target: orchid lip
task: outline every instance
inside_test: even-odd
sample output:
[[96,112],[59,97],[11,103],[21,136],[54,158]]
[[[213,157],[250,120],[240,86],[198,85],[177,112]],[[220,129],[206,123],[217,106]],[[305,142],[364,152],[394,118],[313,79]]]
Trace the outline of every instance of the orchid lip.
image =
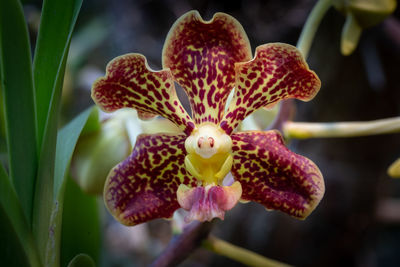
[[203,221],[210,221],[216,217],[224,219],[225,212],[231,209],[236,205],[240,198],[242,193],[242,188],[240,182],[236,182],[229,186],[221,186],[209,185],[202,187],[197,187],[191,188],[185,185],[180,185],[177,191],[177,198],[179,203],[182,208],[189,212],[185,218],[185,222],[189,222],[194,220]]

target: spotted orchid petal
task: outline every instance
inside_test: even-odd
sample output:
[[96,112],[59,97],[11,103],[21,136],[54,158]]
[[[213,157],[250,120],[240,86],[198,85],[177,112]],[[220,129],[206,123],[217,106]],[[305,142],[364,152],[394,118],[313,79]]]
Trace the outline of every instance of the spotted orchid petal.
[[173,77],[170,70],[166,69],[159,71],[154,71],[150,69],[144,56],[139,54],[127,54],[114,59],[107,65],[106,72],[106,76],[100,78],[93,84],[92,91],[92,97],[98,106],[108,113],[126,107],[136,109],[140,117],[146,119],[150,118],[156,114],[160,115],[172,121],[182,130],[188,135],[195,127],[191,119],[182,106],[176,94]]
[[254,201],[263,205],[268,209],[280,210],[296,218],[303,219],[307,217],[316,207],[323,196],[325,188],[322,175],[317,166],[310,160],[302,156],[296,154],[287,149],[280,134],[276,131],[269,131],[265,132],[257,131],[251,131],[232,134],[233,148],[232,146],[233,160],[232,173],[236,180],[240,182],[243,190],[242,197],[243,200]]
[[309,69],[307,64],[298,49],[291,45],[280,43],[272,43],[257,47],[255,58],[248,62],[235,64],[236,72],[236,84],[233,98],[223,119],[219,125],[229,134],[235,129],[240,122],[256,110],[263,107],[271,107],[281,100],[289,98],[296,98],[305,101],[309,101],[316,95],[320,88],[321,83],[317,75]]
[[209,122],[218,124],[222,117],[224,111],[226,100],[235,83],[235,70],[234,63],[247,61],[251,59],[251,49],[247,36],[239,22],[229,15],[222,13],[216,13],[210,21],[204,21],[197,11],[190,11],[178,19],[172,27],[167,37],[163,50],[163,67],[170,68],[175,79],[184,89],[187,93],[189,98],[192,110],[192,115],[197,125],[205,122]]
[[137,139],[136,144],[131,155],[125,160],[112,169],[106,181],[104,192],[104,199],[107,207],[111,214],[120,222],[126,225],[134,225],[148,221],[157,218],[167,218],[171,217],[174,211],[180,207],[177,201],[176,192],[181,183],[192,186],[196,185],[194,177],[189,174],[185,169],[184,165],[185,151],[184,143],[186,138],[185,134],[154,134],[152,135],[140,135]]

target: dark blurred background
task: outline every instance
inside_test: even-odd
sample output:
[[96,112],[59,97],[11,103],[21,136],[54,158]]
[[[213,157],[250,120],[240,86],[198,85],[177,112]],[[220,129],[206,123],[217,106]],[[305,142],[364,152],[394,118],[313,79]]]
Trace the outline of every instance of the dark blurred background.
[[[400,154],[400,134],[353,138],[293,140],[288,144],[291,150],[310,158],[321,168],[326,184],[326,193],[321,203],[307,220],[299,221],[279,212],[268,212],[260,205],[252,203],[237,205],[232,211],[227,213],[225,220],[216,222],[213,234],[234,244],[254,251],[265,256],[298,266],[400,266],[400,201],[400,181],[389,178],[386,172],[387,168]],[[249,37],[253,50],[259,45],[270,42],[283,42],[295,45],[306,18],[316,1],[306,0],[267,1],[255,0],[218,1],[188,0],[113,0],[86,0],[83,5],[72,42],[64,94],[63,118],[66,122],[86,107],[93,104],[90,97],[90,86],[95,79],[104,74],[106,64],[113,58],[124,53],[135,52],[145,54],[152,69],[161,70],[161,53],[164,40],[170,27],[179,16],[192,9],[198,10],[204,19],[210,19],[215,12],[225,12],[235,17],[243,26]],[[332,8],[327,14],[319,28],[308,58],[309,65],[319,76],[322,82],[322,88],[314,100],[308,103],[296,102],[296,121],[321,122],[372,120],[400,115],[400,14],[399,9],[383,23],[364,31],[358,48],[351,56],[345,57],[340,54],[340,36],[344,21],[344,16]],[[109,219],[104,225],[104,250],[102,258],[103,266],[147,266],[168,243],[172,233],[169,221],[159,220],[127,229]],[[180,266],[243,266],[238,263],[200,248]],[[39,17],[41,1],[25,1],[25,10],[30,23],[33,42]]]

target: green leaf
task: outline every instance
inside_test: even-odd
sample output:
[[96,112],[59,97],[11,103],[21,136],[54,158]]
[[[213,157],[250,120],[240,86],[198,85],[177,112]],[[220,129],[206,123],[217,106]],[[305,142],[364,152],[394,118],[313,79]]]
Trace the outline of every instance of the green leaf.
[[30,228],[15,191],[10,182],[2,165],[0,163],[0,231],[1,235],[0,242],[0,266],[42,266],[40,261]]
[[0,86],[3,91],[5,109],[6,131],[9,162],[10,177],[20,201],[26,217],[30,221],[31,219],[35,180],[37,168],[37,156],[34,101],[34,92],[31,61],[30,47],[27,28],[24,17],[21,4],[16,0],[0,0],[0,68],[1,84]]
[[57,129],[62,87],[68,51],[72,33],[80,8],[82,4],[82,0],[67,0],[63,1],[53,0],[44,0],[40,25],[35,52],[33,69],[36,92],[37,136],[38,150],[40,153],[33,212],[32,228],[38,244],[41,255],[44,257],[45,251],[54,247],[53,245],[47,248],[49,238],[53,241],[53,235],[49,233],[50,221],[59,211],[57,203],[54,202],[54,185],[55,151],[57,136]]
[[58,105],[55,104],[61,93],[61,86],[57,85],[59,80],[64,74],[64,68],[62,64],[67,56],[68,51],[73,29],[75,25],[80,8],[82,4],[82,0],[67,0],[63,1],[53,0],[44,0],[40,25],[34,59],[34,76],[36,92],[37,125],[38,133],[38,143],[40,148],[50,119],[57,119],[54,111],[58,110]]
[[98,204],[95,197],[84,194],[77,184],[73,180],[68,179],[65,195],[62,229],[61,258],[61,266],[65,266],[77,253],[84,253],[89,255],[98,263],[101,245],[101,233],[99,217]]
[[[52,195],[55,197],[50,201],[51,205],[51,214],[49,222],[45,221],[43,225],[39,225],[38,233],[41,233],[42,241],[44,244],[40,243],[41,247],[45,252],[42,256],[46,256],[45,261],[45,266],[57,266],[59,259],[62,215],[63,211],[64,195],[66,184],[66,174],[72,155],[80,134],[86,123],[90,114],[91,114],[93,108],[88,108],[59,131],[57,139],[54,176],[54,188],[52,188]],[[42,237],[44,234],[47,238]]]
[[0,204],[0,229],[2,236],[0,242],[0,266],[24,266],[28,267],[30,265],[27,256],[15,230],[3,208]]
[[[0,85],[0,142],[1,142],[4,138],[5,141],[5,135],[6,137],[5,130],[5,116],[4,103],[3,98],[4,100],[3,94],[3,90],[1,90],[1,83]],[[0,152],[3,152],[3,148],[4,150],[6,146],[5,144],[4,146],[0,143],[1,145],[0,148]]]
[[[54,203],[54,178],[55,160],[57,136],[57,120],[49,120],[49,122],[46,128],[44,146],[43,144],[41,154],[39,161],[33,207],[32,230],[38,245],[42,257],[45,258],[45,253],[49,238],[52,239],[53,235],[49,232],[50,226],[50,221],[58,211],[58,203]],[[62,76],[58,80],[60,88],[64,78]],[[66,58],[64,58],[63,66],[65,67]],[[59,102],[60,98],[57,98],[57,102]],[[58,114],[58,110],[54,112]]]
[[62,192],[61,192],[65,186],[67,169],[71,160],[76,144],[81,133],[88,120],[90,115],[97,112],[92,112],[97,108],[93,107],[90,107],[83,112],[68,124],[59,132],[57,140],[56,160],[54,180],[54,194],[57,198]]
[[68,265],[68,267],[94,267],[96,266],[93,260],[91,257],[85,254],[79,254],[75,256]]

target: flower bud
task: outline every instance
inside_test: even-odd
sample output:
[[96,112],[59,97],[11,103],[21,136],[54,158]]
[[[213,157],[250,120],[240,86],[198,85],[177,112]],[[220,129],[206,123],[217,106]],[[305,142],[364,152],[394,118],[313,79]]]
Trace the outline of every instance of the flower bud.
[[343,55],[350,55],[356,48],[361,35],[362,29],[373,26],[381,22],[395,10],[396,6],[396,0],[334,0],[333,5],[338,10],[346,16],[346,21],[342,32],[341,45],[341,51]]
[[[73,176],[83,191],[89,194],[102,194],[105,180],[110,170],[117,164],[128,156],[132,148],[132,145],[126,129],[126,115],[120,112],[117,112],[109,118],[101,123],[101,128],[96,131],[92,131],[80,137],[74,153],[73,159],[71,165],[71,171]],[[130,113],[135,119],[136,112]]]
[[354,16],[359,25],[363,28],[371,27],[383,21],[387,17],[395,11],[396,5],[396,0],[335,0],[333,4],[337,10],[347,15],[350,13]]

